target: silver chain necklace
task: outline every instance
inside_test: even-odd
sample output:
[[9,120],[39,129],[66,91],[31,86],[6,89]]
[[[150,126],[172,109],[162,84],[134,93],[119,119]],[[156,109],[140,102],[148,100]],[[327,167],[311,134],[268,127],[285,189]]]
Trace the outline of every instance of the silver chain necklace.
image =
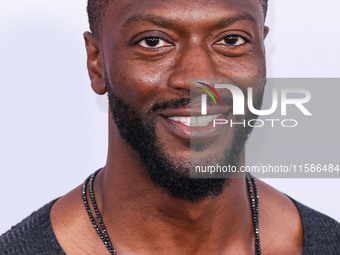
[[[110,254],[114,255],[118,255],[117,254],[112,244],[101,216],[97,205],[93,189],[93,184],[96,174],[102,169],[100,169],[88,177],[85,181],[83,185],[82,193],[84,205],[90,219],[97,233],[110,253]],[[246,180],[251,207],[253,224],[254,228],[255,238],[255,255],[261,255],[261,249],[259,233],[259,208],[258,210],[259,203],[259,199],[257,187],[256,183],[255,178],[248,174],[246,176]],[[89,206],[87,198],[87,192],[86,192],[88,182],[89,184],[89,192],[93,209],[94,209],[97,221],[96,221]],[[98,226],[97,222],[100,224]]]

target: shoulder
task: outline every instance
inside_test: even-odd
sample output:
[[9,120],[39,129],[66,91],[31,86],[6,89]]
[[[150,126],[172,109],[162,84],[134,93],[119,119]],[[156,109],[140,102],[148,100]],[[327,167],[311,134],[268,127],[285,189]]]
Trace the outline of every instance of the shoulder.
[[258,184],[260,200],[260,230],[262,234],[263,247],[267,254],[289,254],[318,255],[340,255],[340,223],[329,217],[306,206],[268,185],[260,180],[257,180]]
[[48,204],[38,210],[34,212],[20,223],[13,227],[7,232],[0,236],[0,254],[11,255],[35,255],[40,254],[49,255],[56,254],[60,255],[64,254],[60,248],[53,232],[50,219],[50,210],[56,199]]
[[291,198],[289,198],[293,201],[300,213],[301,218],[303,226],[304,236],[304,254],[328,254],[326,255],[339,254],[340,252],[340,223],[329,217],[306,206],[302,204]]

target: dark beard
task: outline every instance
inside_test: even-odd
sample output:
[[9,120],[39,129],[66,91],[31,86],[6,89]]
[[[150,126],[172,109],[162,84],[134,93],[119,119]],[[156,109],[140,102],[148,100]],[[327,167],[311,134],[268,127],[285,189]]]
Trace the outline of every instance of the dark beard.
[[[169,157],[161,148],[157,142],[156,129],[156,120],[160,116],[156,114],[157,110],[169,108],[175,109],[188,106],[190,102],[190,98],[176,99],[156,104],[143,116],[135,109],[123,100],[115,95],[107,78],[106,83],[112,116],[122,139],[132,147],[138,154],[141,161],[144,165],[150,179],[173,197],[184,199],[191,202],[195,202],[200,201],[208,197],[215,197],[221,194],[231,179],[227,177],[225,178],[207,178],[203,179],[190,177],[190,162],[184,162],[189,160],[183,160],[183,162],[176,162]],[[238,165],[239,158],[249,133],[251,132],[251,127],[246,128],[239,128],[235,133],[231,148],[226,152],[221,164]],[[252,114],[246,118],[254,118]]]

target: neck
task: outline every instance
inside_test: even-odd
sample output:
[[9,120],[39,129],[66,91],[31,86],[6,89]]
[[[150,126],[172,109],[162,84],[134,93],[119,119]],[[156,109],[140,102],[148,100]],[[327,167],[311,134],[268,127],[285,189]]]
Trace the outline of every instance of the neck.
[[[247,253],[253,248],[254,236],[251,212],[246,185],[244,178],[232,179],[222,193],[217,197],[213,198],[209,197],[200,202],[191,202],[172,197],[165,191],[150,180],[138,159],[137,153],[121,140],[116,131],[115,144],[109,147],[108,161],[103,170],[97,175],[94,186],[94,190],[100,211],[102,215],[113,244],[119,253],[119,248],[129,247],[130,252],[135,249],[139,251],[143,250],[156,252],[159,246],[167,250],[171,254],[194,254],[198,252],[202,254],[204,250],[210,254],[216,254],[234,247]],[[113,137],[110,137],[111,142]]]

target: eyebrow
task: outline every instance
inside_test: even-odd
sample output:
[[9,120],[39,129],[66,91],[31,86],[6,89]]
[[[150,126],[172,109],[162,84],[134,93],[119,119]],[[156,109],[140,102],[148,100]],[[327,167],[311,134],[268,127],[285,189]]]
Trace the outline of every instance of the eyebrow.
[[246,15],[241,15],[233,16],[231,17],[218,20],[213,26],[215,28],[222,28],[230,25],[236,22],[243,21],[249,21],[256,24],[257,23],[255,18],[252,16],[248,14],[244,14]]
[[[123,26],[123,27],[127,27],[131,24],[141,22],[149,22],[161,27],[176,27],[176,22],[175,20],[167,19],[163,17],[149,14],[150,15],[136,15],[131,17],[127,19]],[[252,22],[256,24],[257,23],[255,18],[249,14],[244,14],[246,15],[237,15],[226,18],[223,18],[213,22],[212,28],[216,28],[216,29],[225,27],[230,25],[236,22],[243,21],[248,21]]]
[[150,15],[150,14],[148,15],[136,15],[131,17],[124,23],[124,27],[129,25],[133,23],[144,22],[149,22],[162,27],[173,27],[174,25],[174,21],[172,20],[167,19],[160,16]]

